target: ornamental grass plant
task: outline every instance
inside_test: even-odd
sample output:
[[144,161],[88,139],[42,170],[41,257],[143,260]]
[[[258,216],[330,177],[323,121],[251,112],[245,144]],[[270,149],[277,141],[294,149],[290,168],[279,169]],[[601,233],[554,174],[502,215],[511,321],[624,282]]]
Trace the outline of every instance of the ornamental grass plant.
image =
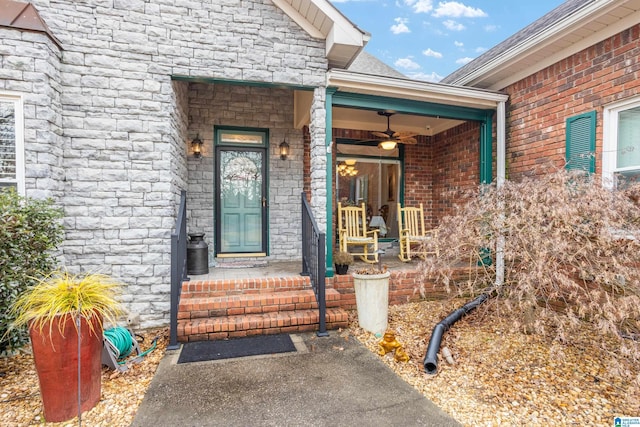
[[100,401],[101,387],[101,356],[103,344],[103,321],[114,324],[122,311],[119,296],[121,283],[106,275],[94,273],[74,275],[64,271],[56,271],[42,279],[19,296],[11,308],[15,317],[13,327],[29,326],[35,368],[37,372],[45,419],[51,422],[66,421],[92,408]]
[[52,320],[57,316],[68,316],[90,318],[97,316],[101,322],[106,321],[112,324],[116,324],[117,317],[123,313],[120,301],[118,299],[122,287],[121,283],[106,275],[97,273],[93,273],[73,275],[66,271],[58,270],[38,281],[36,285],[29,288],[17,298],[11,308],[12,313],[15,317],[13,327],[21,327],[27,325],[40,331],[47,325],[52,325]]

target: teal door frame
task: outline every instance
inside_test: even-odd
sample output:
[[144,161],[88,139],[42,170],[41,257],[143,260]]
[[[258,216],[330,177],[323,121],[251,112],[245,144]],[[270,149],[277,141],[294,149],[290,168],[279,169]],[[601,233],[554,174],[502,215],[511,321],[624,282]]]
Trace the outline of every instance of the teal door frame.
[[[269,130],[261,128],[226,126],[217,125],[214,128],[214,147],[215,153],[214,176],[214,239],[214,249],[216,256],[241,256],[246,253],[251,253],[260,256],[269,254],[269,214],[267,201],[269,197],[269,154],[268,150]],[[260,186],[262,199],[259,203],[261,228],[260,235],[260,248],[249,252],[224,250],[222,240],[224,236],[222,227],[223,223],[221,202],[223,198],[220,187],[221,183],[220,171],[221,151],[253,152],[261,155],[262,161],[260,173],[262,178]],[[237,143],[221,142],[221,134],[227,132],[259,136],[261,139],[261,143]]]
[[429,116],[435,116],[443,118],[480,122],[481,128],[479,144],[480,166],[480,183],[489,183],[493,180],[492,176],[493,116],[496,110],[490,109],[480,109],[418,101],[343,92],[338,92],[337,88],[327,88],[325,101],[326,117],[326,173],[327,206],[326,249],[326,277],[334,276],[332,253],[333,237],[334,233],[333,226],[333,179],[332,144],[333,138],[332,107],[341,107],[372,110],[392,110],[400,114],[409,114]]

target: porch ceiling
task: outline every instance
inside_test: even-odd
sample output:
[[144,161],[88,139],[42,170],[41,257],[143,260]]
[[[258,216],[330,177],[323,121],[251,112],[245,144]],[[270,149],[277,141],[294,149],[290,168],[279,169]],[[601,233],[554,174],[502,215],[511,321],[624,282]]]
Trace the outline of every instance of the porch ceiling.
[[[334,128],[362,130],[367,131],[377,131],[382,132],[386,130],[386,118],[377,114],[377,110],[367,110],[338,107],[333,107],[332,122]],[[390,118],[391,128],[396,131],[402,131],[415,133],[419,135],[424,135],[431,136],[439,133],[456,126],[463,122],[459,120],[446,119],[429,116],[424,116],[399,113]]]
[[[456,126],[468,118],[468,111],[475,110],[479,111],[496,110],[498,103],[508,100],[508,96],[498,92],[439,84],[400,78],[379,76],[336,70],[331,70],[328,75],[328,87],[337,88],[338,93],[347,95],[372,97],[390,100],[389,106],[382,109],[380,103],[372,107],[353,108],[333,105],[332,124],[335,128],[353,129],[373,131],[385,131],[387,126],[386,119],[376,114],[379,109],[398,111],[391,119],[391,129],[398,131],[413,132],[420,135],[434,135]],[[412,108],[402,111],[402,105],[409,103],[414,106],[423,103],[427,108],[419,113]],[[394,105],[390,101],[395,101]]]

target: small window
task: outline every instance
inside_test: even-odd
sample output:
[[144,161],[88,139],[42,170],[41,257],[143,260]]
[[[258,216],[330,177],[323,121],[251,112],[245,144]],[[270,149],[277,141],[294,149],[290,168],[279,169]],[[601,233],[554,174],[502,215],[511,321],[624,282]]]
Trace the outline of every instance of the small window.
[[640,98],[623,102],[604,108],[603,169],[603,178],[605,185],[611,188],[615,188],[640,179]]
[[22,97],[16,95],[4,94],[0,91],[0,189],[10,187],[16,188],[19,193],[24,195],[24,164],[23,135],[22,131],[23,127]]
[[216,129],[217,141],[217,145],[233,145],[244,146],[248,145],[261,146],[265,146],[267,139],[267,131],[262,129],[226,129],[221,127]]
[[568,118],[566,122],[566,168],[570,170],[582,170],[589,173],[595,173],[595,142],[596,120],[596,111],[591,112]]

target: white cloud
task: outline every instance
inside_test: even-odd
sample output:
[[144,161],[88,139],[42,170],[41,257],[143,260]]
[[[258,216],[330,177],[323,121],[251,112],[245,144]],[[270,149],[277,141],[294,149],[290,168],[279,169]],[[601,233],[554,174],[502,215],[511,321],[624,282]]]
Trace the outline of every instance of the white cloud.
[[425,56],[439,59],[443,57],[442,53],[434,51],[431,49],[429,48],[421,52],[425,55]]
[[484,26],[484,30],[487,32],[494,32],[498,30],[499,26],[493,24],[489,24]]
[[464,58],[460,58],[455,61],[457,63],[455,64],[464,65],[472,61],[475,58],[465,57]]
[[446,28],[452,31],[461,31],[465,29],[466,28],[464,25],[453,20],[446,20],[442,23]]
[[412,56],[409,56],[405,58],[400,58],[396,60],[394,64],[396,67],[408,70],[416,70],[421,68],[419,64],[413,61]]
[[464,43],[463,42],[455,41],[454,40],[454,44],[455,46],[460,48],[464,46]]
[[430,82],[439,82],[444,76],[440,75],[435,72],[427,73],[421,72],[417,72],[415,73],[408,73],[407,76],[412,79]]
[[487,52],[487,48],[483,47],[477,47],[475,50],[475,52],[480,54],[485,52],[486,50]]
[[447,1],[443,2],[439,2],[439,4],[432,15],[432,16],[437,17],[457,17],[455,18],[464,17],[469,18],[486,17],[488,16],[484,11],[478,8],[474,8],[455,1]]
[[398,17],[393,20],[397,23],[390,27],[391,32],[394,34],[409,33],[411,32],[409,28],[408,28],[406,24],[408,21],[408,19],[406,19]]
[[405,4],[413,8],[415,13],[427,13],[433,10],[433,0],[404,0]]

